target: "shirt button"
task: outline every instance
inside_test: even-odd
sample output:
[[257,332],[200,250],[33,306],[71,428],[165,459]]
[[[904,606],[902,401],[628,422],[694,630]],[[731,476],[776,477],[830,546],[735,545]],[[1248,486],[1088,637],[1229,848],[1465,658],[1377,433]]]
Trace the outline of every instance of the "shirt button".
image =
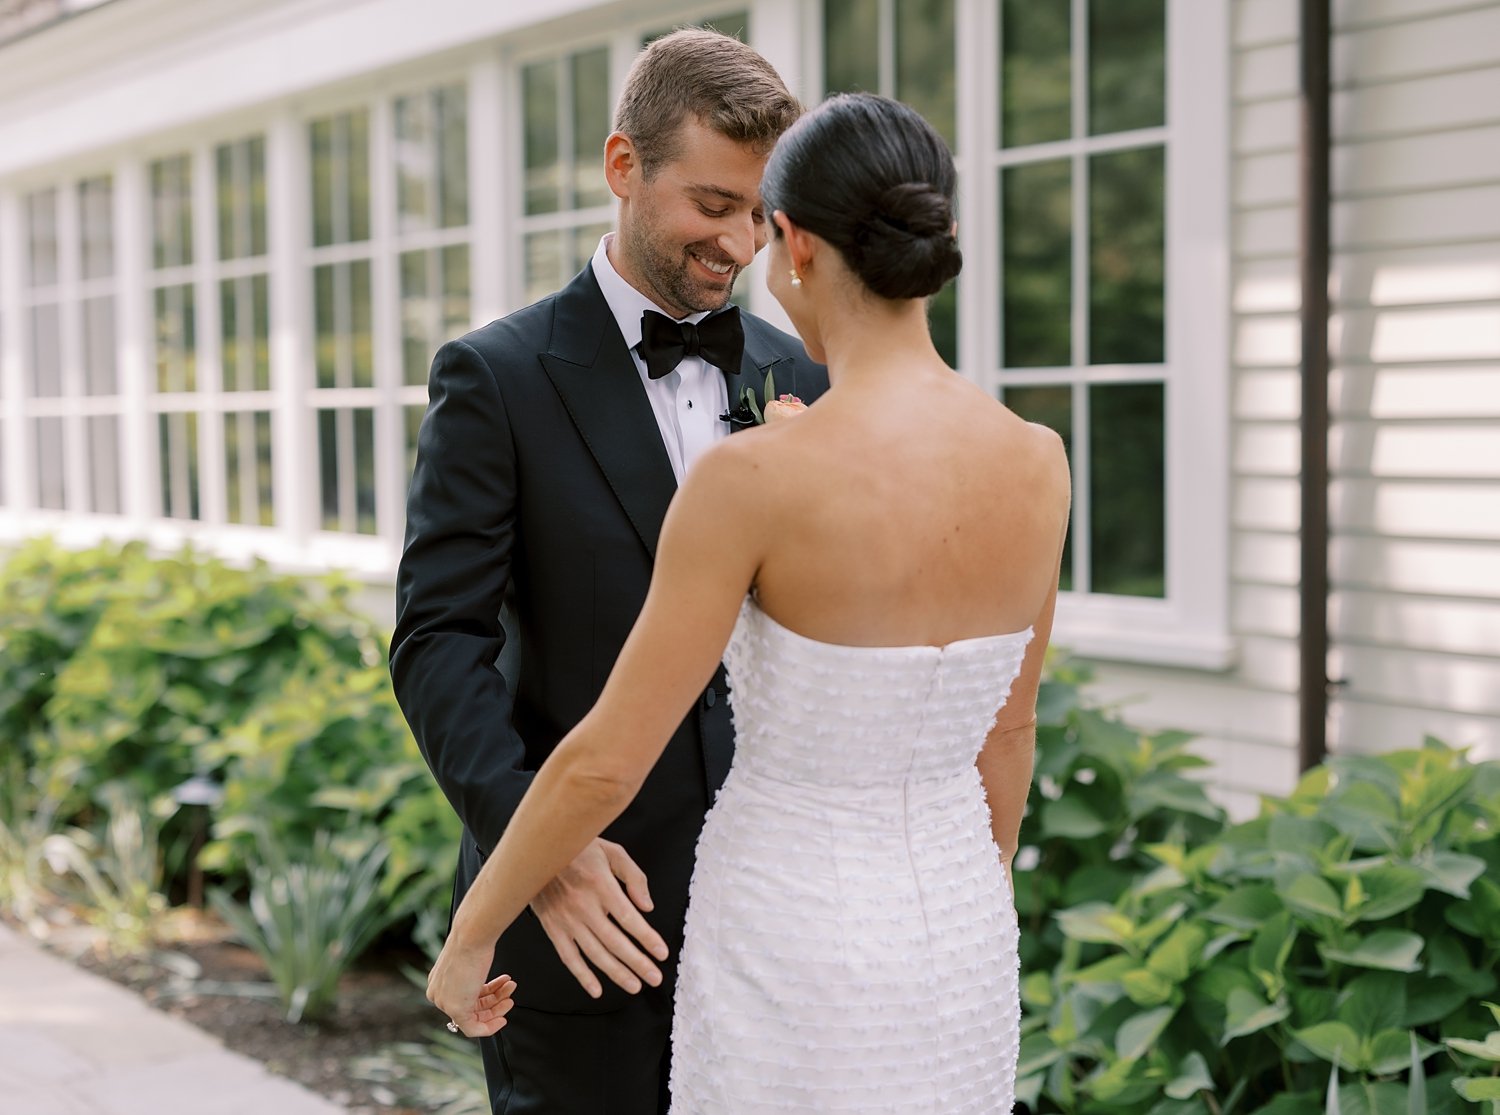
[[704,693],[703,701],[705,709],[712,709],[715,705],[717,701],[717,692],[711,685]]

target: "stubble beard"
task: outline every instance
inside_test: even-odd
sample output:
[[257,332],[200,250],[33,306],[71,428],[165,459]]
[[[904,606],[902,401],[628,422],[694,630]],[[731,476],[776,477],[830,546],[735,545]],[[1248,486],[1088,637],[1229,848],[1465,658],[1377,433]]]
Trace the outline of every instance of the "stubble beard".
[[[734,283],[742,269],[722,257],[717,248],[707,244],[676,245],[658,235],[649,213],[644,213],[645,227],[638,228],[634,242],[626,247],[642,280],[651,288],[650,293],[663,308],[685,315],[698,312],[711,312],[722,308],[728,303],[733,292]],[[725,287],[709,286],[692,276],[693,261],[689,253],[714,262],[730,262],[731,268]]]

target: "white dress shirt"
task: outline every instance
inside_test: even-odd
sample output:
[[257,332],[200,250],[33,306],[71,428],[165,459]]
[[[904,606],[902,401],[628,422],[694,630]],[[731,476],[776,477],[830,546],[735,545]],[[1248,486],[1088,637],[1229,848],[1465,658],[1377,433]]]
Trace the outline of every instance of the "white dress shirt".
[[[613,233],[602,238],[591,260],[594,274],[634,362],[651,406],[679,487],[689,467],[716,441],[730,433],[729,424],[719,418],[729,407],[728,387],[724,373],[698,356],[685,357],[674,371],[654,381],[649,377],[645,362],[636,349],[642,338],[642,319],[644,311],[666,312],[621,277],[611,263],[606,250]],[[695,323],[710,315],[700,311],[680,320]]]

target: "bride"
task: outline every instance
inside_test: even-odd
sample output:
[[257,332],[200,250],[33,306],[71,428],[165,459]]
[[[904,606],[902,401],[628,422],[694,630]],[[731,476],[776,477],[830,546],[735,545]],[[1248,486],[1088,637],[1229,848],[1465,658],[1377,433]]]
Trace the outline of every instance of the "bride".
[[548,759],[460,909],[429,980],[429,996],[467,1035],[487,1035],[504,1026],[514,982],[489,976],[496,939],[534,895],[622,810],[723,658],[730,673],[738,753],[699,842],[674,1009],[672,1112],[1009,1112],[1018,1050],[1017,930],[1008,873],[1031,780],[1037,686],[1051,626],[1071,488],[1063,443],[1049,430],[1026,423],[943,363],[929,336],[925,300],[958,273],[952,155],[919,114],[890,100],[860,93],[833,98],[803,117],[774,147],[761,189],[774,223],[768,283],[815,357],[828,363],[830,390],[806,412],[721,441],[694,467],[669,508],[648,600],[597,704]]

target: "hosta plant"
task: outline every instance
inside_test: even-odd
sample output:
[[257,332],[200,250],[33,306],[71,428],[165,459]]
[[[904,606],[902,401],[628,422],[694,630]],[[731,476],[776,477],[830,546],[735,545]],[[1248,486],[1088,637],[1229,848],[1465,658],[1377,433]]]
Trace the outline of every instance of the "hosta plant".
[[[1107,866],[1080,865],[1094,880],[1056,881],[1064,900],[1049,914],[1061,942],[1049,955],[1045,932],[1024,982],[1026,1013],[1021,1092],[1032,1111],[1161,1115],[1350,1115],[1473,1110],[1475,1066],[1491,1020],[1482,1002],[1495,991],[1500,946],[1500,764],[1473,764],[1461,753],[1430,740],[1422,749],[1381,756],[1337,758],[1309,773],[1287,799],[1266,799],[1260,817],[1214,834],[1185,837],[1201,811],[1186,811],[1175,835],[1122,842]],[[1043,845],[1065,839],[1046,830],[1046,805],[1031,832]]]

